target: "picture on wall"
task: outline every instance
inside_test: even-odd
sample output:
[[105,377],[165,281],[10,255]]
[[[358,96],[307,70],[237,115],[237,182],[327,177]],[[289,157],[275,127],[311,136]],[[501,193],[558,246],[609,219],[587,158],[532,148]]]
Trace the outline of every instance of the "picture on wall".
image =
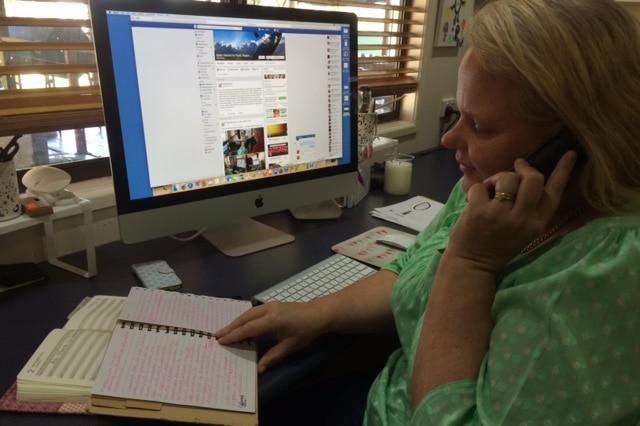
[[473,0],[440,0],[437,19],[435,42],[435,47],[459,47],[463,46],[464,40],[464,33],[467,22],[473,11]]

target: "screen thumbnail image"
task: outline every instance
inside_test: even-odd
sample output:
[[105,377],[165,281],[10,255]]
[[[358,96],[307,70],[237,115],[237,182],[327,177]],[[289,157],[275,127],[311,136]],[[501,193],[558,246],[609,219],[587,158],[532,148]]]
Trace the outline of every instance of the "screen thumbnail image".
[[268,148],[269,153],[269,157],[274,157],[287,155],[289,154],[289,150],[288,143],[277,143],[273,144],[270,144]]
[[287,108],[273,108],[269,110],[268,109],[269,118],[286,118],[287,116]]
[[231,175],[258,171],[266,169],[264,153],[255,153],[251,154],[229,156],[225,157],[225,175]]
[[264,152],[265,148],[264,143],[264,131],[262,127],[255,127],[251,128],[242,128],[226,131],[224,136],[223,151],[225,157],[255,153]]
[[271,124],[267,126],[267,129],[268,137],[271,138],[286,136],[288,135],[288,127],[287,123],[280,123],[276,124]]
[[214,48],[216,60],[261,60],[269,58],[285,59],[285,43],[283,35],[280,31],[244,31],[222,30],[214,30]]

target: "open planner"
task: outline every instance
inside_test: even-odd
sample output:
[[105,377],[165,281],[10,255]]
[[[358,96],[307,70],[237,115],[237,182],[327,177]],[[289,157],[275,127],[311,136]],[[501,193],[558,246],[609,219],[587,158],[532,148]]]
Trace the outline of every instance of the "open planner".
[[128,296],[110,340],[103,362],[95,381],[87,409],[92,413],[131,417],[152,418],[176,421],[231,425],[257,425],[257,396],[256,345],[250,342],[226,346],[220,345],[213,336],[214,332],[251,307],[251,302],[133,287]]

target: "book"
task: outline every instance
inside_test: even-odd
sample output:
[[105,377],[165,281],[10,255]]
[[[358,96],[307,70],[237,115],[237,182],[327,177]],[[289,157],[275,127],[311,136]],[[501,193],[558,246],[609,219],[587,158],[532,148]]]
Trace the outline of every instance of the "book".
[[250,302],[136,287],[132,287],[113,332],[101,367],[94,383],[88,407],[90,413],[228,425],[257,425],[257,346],[251,342],[222,346],[212,334],[252,307]]
[[444,206],[443,204],[424,196],[416,196],[407,200],[388,206],[376,208],[370,212],[371,216],[404,226],[417,232],[421,231],[434,219],[436,215]]
[[124,304],[125,298],[116,296],[95,296],[84,301],[70,314],[64,327],[53,329],[39,346],[17,376],[17,390],[16,397],[18,401],[39,402],[87,403],[96,377],[111,336],[111,332]]
[[355,259],[378,268],[382,268],[395,259],[403,250],[378,243],[377,240],[391,234],[401,234],[415,239],[415,235],[384,226],[379,226],[342,242],[332,246],[333,251]]

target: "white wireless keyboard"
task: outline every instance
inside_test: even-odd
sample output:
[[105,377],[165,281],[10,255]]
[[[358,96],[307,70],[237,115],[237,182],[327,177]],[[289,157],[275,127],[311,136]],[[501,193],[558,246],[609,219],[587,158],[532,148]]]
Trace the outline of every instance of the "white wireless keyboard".
[[265,303],[269,301],[278,301],[305,302],[317,297],[335,292],[375,272],[375,269],[344,255],[335,254],[320,262],[254,296],[253,303]]

